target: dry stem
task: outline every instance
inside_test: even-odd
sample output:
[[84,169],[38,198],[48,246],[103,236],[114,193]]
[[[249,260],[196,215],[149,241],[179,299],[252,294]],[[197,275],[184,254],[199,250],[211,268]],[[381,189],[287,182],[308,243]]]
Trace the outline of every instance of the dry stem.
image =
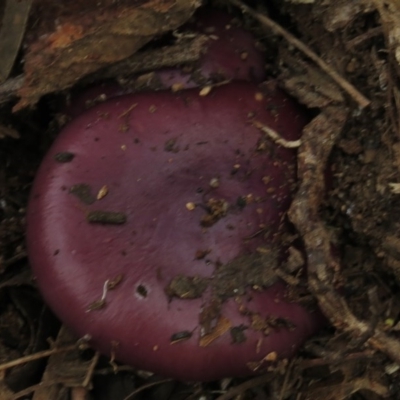
[[271,139],[276,143],[286,148],[298,148],[301,144],[301,140],[290,141],[285,139],[277,132],[271,128],[263,124],[258,121],[254,120],[252,122],[255,127],[259,129],[264,133]]

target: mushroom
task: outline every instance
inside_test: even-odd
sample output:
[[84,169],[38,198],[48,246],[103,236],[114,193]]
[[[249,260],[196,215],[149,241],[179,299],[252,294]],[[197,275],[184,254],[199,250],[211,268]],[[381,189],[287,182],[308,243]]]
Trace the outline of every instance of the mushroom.
[[83,113],[64,127],[41,164],[32,189],[27,216],[27,242],[30,261],[39,287],[46,301],[63,322],[80,337],[90,337],[92,346],[107,355],[135,367],[178,379],[190,381],[208,381],[230,376],[244,376],[262,370],[271,363],[292,356],[303,342],[322,325],[318,311],[308,309],[288,298],[288,286],[275,275],[274,270],[286,262],[289,230],[285,217],[296,182],[296,151],[276,145],[265,136],[253,123],[268,125],[288,140],[297,140],[306,121],[305,113],[270,82],[259,86],[244,82],[235,82],[215,88],[206,95],[195,88],[175,93],[169,91],[149,92],[121,96],[97,105]]
[[[210,8],[203,8],[196,15],[194,22],[183,27],[181,33],[177,34],[182,36],[200,33],[208,36],[208,40],[205,46],[205,52],[195,65],[154,70],[150,79],[146,74],[146,80],[140,80],[140,90],[151,89],[169,89],[178,90],[216,84],[230,80],[241,80],[259,83],[265,79],[264,54],[252,33],[244,29],[230,14]],[[117,96],[132,93],[138,89],[134,86],[121,86],[112,82],[104,82],[101,84],[97,83],[82,94],[80,90],[77,94],[73,93],[71,103],[64,108],[64,113],[73,119],[84,110],[98,103]]]
[[159,70],[155,73],[163,88],[169,88],[175,86],[182,88],[190,88],[213,83],[224,82],[230,80],[242,80],[256,82],[262,82],[265,78],[264,54],[260,45],[250,31],[245,30],[239,22],[229,14],[213,9],[203,8],[196,15],[195,22],[184,27],[182,37],[190,31],[207,35],[209,39],[207,44],[205,53],[191,69],[185,68],[179,69],[175,68]]

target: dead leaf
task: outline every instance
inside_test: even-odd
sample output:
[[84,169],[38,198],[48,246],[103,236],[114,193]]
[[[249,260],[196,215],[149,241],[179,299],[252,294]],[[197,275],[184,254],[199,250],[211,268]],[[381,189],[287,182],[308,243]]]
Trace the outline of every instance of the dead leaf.
[[214,341],[227,332],[231,328],[232,324],[230,320],[222,316],[220,316],[218,320],[217,324],[213,330],[209,333],[201,337],[199,345],[202,347],[206,347],[212,343]]
[[45,94],[66,89],[71,86],[84,76],[106,66],[124,59],[130,56],[155,37],[175,29],[188,20],[199,5],[197,0],[151,0],[141,5],[137,6],[127,3],[119,6],[95,7],[84,13],[77,12],[73,15],[60,19],[52,31],[42,34],[29,45],[25,57],[25,81],[18,94],[21,98],[18,104],[14,107],[14,111],[33,105]]

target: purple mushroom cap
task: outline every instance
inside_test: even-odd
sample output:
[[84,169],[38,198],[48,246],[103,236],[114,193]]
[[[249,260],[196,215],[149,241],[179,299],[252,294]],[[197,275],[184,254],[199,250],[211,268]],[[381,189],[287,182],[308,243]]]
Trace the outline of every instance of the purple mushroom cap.
[[257,121],[277,131],[288,140],[299,139],[306,118],[294,103],[271,83],[260,86],[243,82],[235,82],[214,89],[207,95],[199,96],[199,88],[173,93],[168,91],[133,94],[111,99],[88,110],[64,127],[42,163],[35,180],[28,209],[27,243],[31,264],[40,289],[45,299],[60,319],[78,335],[90,337],[92,345],[103,353],[135,367],[182,380],[207,381],[230,376],[245,376],[265,367],[271,361],[292,356],[299,346],[322,325],[319,314],[287,300],[287,284],[270,278],[272,270],[284,259],[287,248],[283,239],[288,230],[284,219],[296,184],[296,150],[281,147],[269,140],[252,122]]
[[169,88],[179,83],[183,88],[190,88],[209,83],[213,83],[230,80],[241,80],[259,83],[265,79],[264,54],[252,33],[244,29],[234,17],[222,11],[212,10],[206,8],[197,13],[195,22],[188,25],[186,29],[204,34],[209,37],[205,53],[191,71],[187,72],[183,69],[172,68],[157,71],[157,76],[164,88]]

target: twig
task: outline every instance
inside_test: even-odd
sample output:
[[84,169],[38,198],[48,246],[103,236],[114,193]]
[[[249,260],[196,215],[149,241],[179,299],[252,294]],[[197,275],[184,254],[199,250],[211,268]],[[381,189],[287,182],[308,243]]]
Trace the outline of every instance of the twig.
[[342,77],[331,67],[307,46],[293,35],[278,24],[266,16],[255,11],[243,3],[239,0],[230,0],[230,2],[239,8],[244,12],[246,12],[256,19],[262,24],[270,29],[275,34],[283,37],[291,44],[302,52],[312,60],[325,72],[344,90],[358,102],[361,108],[365,108],[370,104],[370,100],[363,95],[350,83]]
[[[96,80],[114,78],[118,76],[128,76],[137,73],[149,71],[166,67],[170,67],[190,63],[198,60],[204,50],[208,37],[204,35],[199,35],[194,38],[184,39],[173,45],[139,52],[126,59],[102,69],[84,78],[83,82],[92,82]],[[24,81],[24,75],[9,79],[0,86],[0,104],[4,103],[11,100],[17,96],[18,91],[22,88]]]
[[[333,360],[336,363],[340,362],[341,363],[345,363],[351,361],[367,359],[371,359],[377,355],[376,351],[372,350],[366,350],[362,352],[352,353],[345,356],[340,360]],[[297,363],[297,367],[301,369],[316,368],[314,367],[324,366],[331,363],[333,359],[327,358],[315,358],[317,359],[306,360],[302,360]]]
[[289,379],[293,370],[293,368],[295,364],[295,360],[292,360],[285,372],[285,376],[283,382],[281,386],[281,390],[280,391],[278,400],[282,400],[287,397],[285,396],[288,389],[288,387]]
[[258,121],[254,120],[252,122],[255,127],[259,129],[268,136],[276,143],[286,148],[298,148],[301,144],[301,140],[289,141],[285,139],[277,132],[271,128],[265,125]]
[[357,46],[358,46],[368,40],[373,39],[371,38],[384,34],[382,26],[377,26],[379,27],[372,28],[360,35],[350,40],[345,44],[347,50],[348,49],[349,50]]
[[77,349],[77,345],[76,344],[68,346],[59,348],[50,349],[16,359],[6,363],[0,364],[0,371],[6,370],[13,367],[29,362],[37,360],[43,358],[48,357],[55,354],[72,351]]
[[88,388],[90,381],[91,381],[94,374],[94,370],[99,360],[100,354],[97,350],[95,354],[96,355],[94,355],[88,368],[87,371],[86,375],[82,383],[82,387],[86,389]]
[[7,400],[17,400],[21,398],[21,397],[25,397],[38,390],[41,389],[47,388],[52,386],[60,384],[64,384],[66,382],[63,380],[53,380],[55,381],[42,382],[38,384],[30,386],[16,393],[9,399]]
[[8,266],[18,261],[27,257],[27,253],[25,251],[21,251],[21,252],[11,257],[3,262],[4,266]]

